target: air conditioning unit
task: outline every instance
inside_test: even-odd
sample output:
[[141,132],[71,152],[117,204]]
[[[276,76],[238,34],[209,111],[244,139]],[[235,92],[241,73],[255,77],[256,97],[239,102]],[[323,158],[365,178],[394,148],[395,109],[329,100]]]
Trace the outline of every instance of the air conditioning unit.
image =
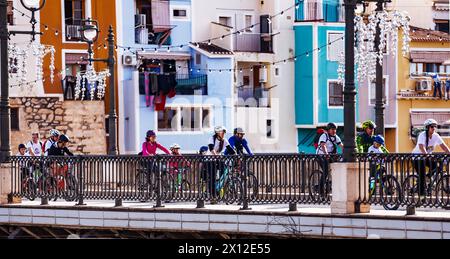
[[259,71],[259,78],[260,78],[259,82],[262,83],[267,83],[268,81],[268,69],[266,68],[260,68]]
[[136,14],[135,17],[135,26],[136,28],[141,27],[141,28],[144,27],[145,29],[146,25],[146,15],[144,14]]
[[136,33],[135,38],[136,39],[136,43],[141,44],[145,44],[145,45],[149,44],[149,32],[147,28],[136,28],[135,33]]
[[416,82],[416,91],[421,92],[427,91],[431,91],[432,89],[432,82],[429,80],[420,80]]
[[129,53],[122,55],[122,61],[124,66],[136,66],[137,64],[137,59],[136,55]]

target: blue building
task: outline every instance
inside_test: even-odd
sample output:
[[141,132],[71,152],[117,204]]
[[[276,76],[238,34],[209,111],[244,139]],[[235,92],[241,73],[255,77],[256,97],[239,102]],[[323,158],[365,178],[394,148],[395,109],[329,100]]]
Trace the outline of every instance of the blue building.
[[219,70],[225,68],[230,70],[233,66],[232,52],[212,44],[192,45],[192,23],[191,0],[164,1],[158,0],[122,0],[121,5],[118,26],[122,31],[119,43],[122,59],[119,63],[119,92],[120,126],[119,130],[121,153],[135,154],[139,152],[148,130],[154,130],[158,136],[158,142],[167,147],[174,143],[181,145],[184,152],[193,152],[198,150],[200,146],[207,145],[215,125],[222,125],[231,130],[233,119],[233,108],[232,97],[233,73]]
[[[298,58],[295,64],[295,119],[298,132],[298,147],[300,152],[315,153],[313,140],[318,128],[326,126],[330,122],[334,122],[343,127],[343,86],[338,80],[338,69],[340,56],[344,49],[344,35],[345,27],[342,1],[336,0],[325,0],[321,1],[302,1],[296,13],[296,21],[294,25],[295,37],[295,53],[302,56]],[[338,134],[342,137],[343,128],[339,127]]]

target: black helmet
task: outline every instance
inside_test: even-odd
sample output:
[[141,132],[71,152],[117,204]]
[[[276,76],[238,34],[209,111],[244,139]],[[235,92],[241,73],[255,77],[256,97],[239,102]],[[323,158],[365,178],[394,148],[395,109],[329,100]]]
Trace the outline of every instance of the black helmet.
[[234,131],[235,136],[237,134],[245,134],[245,131],[241,128],[235,128]]
[[337,129],[339,127],[334,123],[329,123],[327,126],[327,130],[333,129]]
[[23,148],[25,148],[26,150],[26,146],[24,144],[20,144],[18,147],[19,150]]
[[66,143],[70,142],[70,139],[65,135],[61,135],[59,138],[59,142],[68,142]]

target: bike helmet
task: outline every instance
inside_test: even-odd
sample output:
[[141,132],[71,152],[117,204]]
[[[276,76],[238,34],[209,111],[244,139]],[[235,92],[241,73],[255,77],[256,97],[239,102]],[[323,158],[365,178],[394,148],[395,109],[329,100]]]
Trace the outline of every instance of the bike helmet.
[[50,131],[50,136],[52,136],[57,137],[61,135],[61,134],[58,130],[54,129],[53,129],[51,130]]
[[153,130],[149,130],[148,132],[147,130],[146,136],[149,137],[156,136],[156,134]]
[[327,126],[327,130],[333,129],[337,129],[339,127],[334,123],[329,123]]
[[245,134],[245,131],[241,128],[235,128],[234,130],[234,134]]
[[373,121],[369,120],[364,122],[363,122],[362,126],[363,130],[366,130],[367,128],[374,129],[376,128],[376,124]]
[[24,144],[20,144],[18,147],[19,152],[21,150],[19,149],[25,148],[26,150],[26,146]]
[[216,127],[215,127],[214,131],[216,132],[214,133],[218,133],[222,132],[226,133],[226,129],[222,126],[218,126]]
[[70,142],[70,139],[65,135],[61,135],[59,139],[60,142],[68,142],[66,143]]
[[374,137],[374,142],[375,142],[381,145],[385,145],[385,140],[383,136],[379,135],[378,135]]
[[199,151],[200,155],[201,154],[208,152],[209,148],[205,146],[202,146]]
[[424,126],[427,128],[433,125],[437,126],[438,124],[439,123],[435,120],[433,119],[429,119],[424,122]]
[[181,146],[177,144],[174,144],[170,146],[170,150],[179,149],[181,149]]

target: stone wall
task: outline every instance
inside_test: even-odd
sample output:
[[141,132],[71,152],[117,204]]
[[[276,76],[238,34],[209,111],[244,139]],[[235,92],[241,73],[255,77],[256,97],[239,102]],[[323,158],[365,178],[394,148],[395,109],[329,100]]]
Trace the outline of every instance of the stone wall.
[[19,108],[19,127],[20,131],[12,131],[11,136],[12,154],[15,155],[19,144],[28,142],[31,138],[31,133],[35,131],[39,131],[43,142],[48,136],[49,130],[54,128],[67,135],[72,140],[68,148],[76,154],[106,154],[106,137],[105,126],[104,101],[64,101],[57,97],[24,97],[20,98],[11,98],[11,108]]

